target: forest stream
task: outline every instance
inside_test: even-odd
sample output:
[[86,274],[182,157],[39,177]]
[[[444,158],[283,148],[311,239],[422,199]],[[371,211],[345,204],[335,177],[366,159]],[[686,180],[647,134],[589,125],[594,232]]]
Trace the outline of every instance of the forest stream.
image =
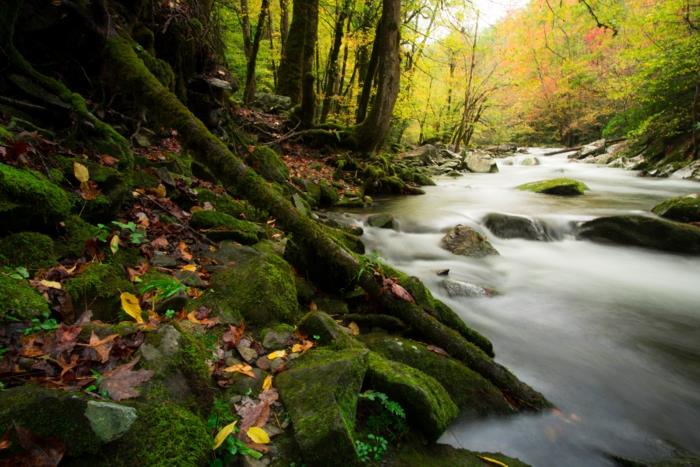
[[[516,155],[512,166],[498,159],[499,173],[437,178],[437,186],[425,187],[426,195],[379,200],[370,213],[390,213],[397,219],[397,229],[365,228],[364,243],[389,263],[423,280],[433,293],[459,313],[467,323],[493,341],[497,359],[553,402],[559,409],[549,413],[479,421],[459,420],[442,436],[441,441],[466,449],[503,451],[534,465],[612,465],[606,453],[645,459],[671,455],[673,447],[691,449],[700,445],[700,395],[697,390],[700,384],[700,340],[697,333],[700,326],[700,259],[628,247],[603,245],[574,239],[573,228],[578,222],[606,215],[630,213],[644,214],[661,200],[698,190],[696,181],[641,178],[633,171],[569,162],[565,155],[541,157],[545,150],[531,148],[528,156],[538,155],[541,165],[523,166],[518,161],[528,155]],[[541,222],[559,241],[537,241],[496,238],[480,222],[483,216],[492,212],[526,215]],[[454,255],[438,246],[444,231],[459,223],[475,227],[486,235],[501,255],[478,259]],[[564,176],[583,181],[592,189],[582,197],[558,197],[518,191],[513,188],[524,182]],[[436,273],[449,268],[449,278],[493,289],[493,296],[451,298],[440,284],[445,279]]]

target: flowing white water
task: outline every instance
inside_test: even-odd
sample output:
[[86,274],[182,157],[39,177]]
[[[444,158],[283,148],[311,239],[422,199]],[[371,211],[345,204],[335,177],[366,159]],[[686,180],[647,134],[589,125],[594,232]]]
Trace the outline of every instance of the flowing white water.
[[[612,465],[605,453],[641,458],[660,458],[671,454],[674,446],[696,452],[700,450],[700,258],[660,253],[636,248],[602,245],[573,239],[571,223],[617,213],[644,213],[664,198],[700,191],[700,184],[681,180],[639,178],[634,172],[570,162],[563,156],[540,157],[542,165],[534,166],[505,165],[500,161],[498,174],[470,174],[457,178],[438,179],[438,186],[426,188],[427,195],[380,201],[372,211],[393,213],[400,226],[398,231],[366,227],[364,238],[369,251],[375,250],[389,263],[424,280],[436,296],[448,303],[466,322],[492,340],[498,360],[556,404],[560,412],[484,420],[460,420],[449,429],[440,441],[473,450],[501,451],[537,466],[583,466]],[[545,242],[497,238],[478,222],[488,212],[519,214],[539,219],[565,235],[561,241]],[[470,225],[484,232],[501,255],[480,259],[456,256],[438,247],[444,230],[459,223]],[[564,176],[584,181],[592,190],[581,197],[567,198],[522,192],[513,188],[521,183]],[[494,288],[499,294],[490,298],[448,298],[435,271],[450,269],[450,278]],[[538,155],[544,151],[532,149],[531,154]]]

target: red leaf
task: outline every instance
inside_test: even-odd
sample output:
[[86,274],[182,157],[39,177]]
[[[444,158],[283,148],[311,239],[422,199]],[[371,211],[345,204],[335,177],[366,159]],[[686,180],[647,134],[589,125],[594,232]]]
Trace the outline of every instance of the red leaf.
[[153,371],[149,370],[131,370],[139,360],[138,357],[131,362],[121,365],[109,372],[105,373],[100,385],[100,390],[106,390],[111,398],[116,401],[122,400],[139,396],[138,385],[151,379],[153,375]]
[[245,330],[245,326],[242,322],[239,327],[231,325],[229,325],[229,330],[224,333],[223,337],[223,341],[229,348],[233,348],[237,346]]

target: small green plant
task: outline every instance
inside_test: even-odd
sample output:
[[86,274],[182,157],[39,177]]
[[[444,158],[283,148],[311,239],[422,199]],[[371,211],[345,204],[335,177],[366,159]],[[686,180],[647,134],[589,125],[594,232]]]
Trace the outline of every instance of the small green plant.
[[383,436],[371,434],[368,434],[364,440],[356,440],[355,445],[358,457],[361,462],[368,463],[373,461],[377,462],[382,459],[388,448],[388,441]]
[[[235,436],[239,429],[234,429],[232,432],[215,452],[216,456],[210,463],[210,467],[221,467],[233,464],[234,458],[239,455],[248,456],[257,459],[263,457],[261,453],[250,448],[242,441]],[[207,420],[207,426],[210,431],[216,433],[223,427],[231,423],[234,419],[228,404],[218,398],[214,403],[212,410]]]
[[167,309],[165,313],[165,317],[168,319],[172,319],[175,316],[176,312],[172,309]]
[[377,402],[387,411],[398,418],[402,419],[406,419],[405,411],[398,402],[392,400],[384,393],[372,390],[368,390],[360,394],[358,398],[370,401]]
[[25,267],[21,266],[15,268],[14,271],[9,274],[9,277],[20,280],[23,279],[28,279],[29,277],[29,273],[28,271]]
[[117,221],[113,221],[112,224],[123,230],[129,231],[130,242],[135,245],[141,245],[144,241],[147,235],[142,230],[138,229],[138,226],[132,221],[125,224]]
[[58,322],[54,319],[48,317],[50,316],[49,312],[43,312],[40,318],[32,318],[30,321],[30,325],[23,330],[23,335],[28,335],[44,331],[51,331],[56,330],[59,326]]
[[96,235],[97,240],[103,243],[106,243],[111,231],[106,225],[99,223],[98,225],[97,223],[98,231]]
[[150,280],[139,288],[142,294],[152,291],[156,292],[153,298],[153,305],[161,301],[169,298],[181,292],[186,292],[189,288],[175,278],[161,278]]
[[98,394],[104,398],[109,399],[109,393],[105,390],[98,392],[99,387],[103,378],[103,374],[96,370],[90,369],[92,376],[94,380],[93,384],[89,385],[84,389],[86,392]]

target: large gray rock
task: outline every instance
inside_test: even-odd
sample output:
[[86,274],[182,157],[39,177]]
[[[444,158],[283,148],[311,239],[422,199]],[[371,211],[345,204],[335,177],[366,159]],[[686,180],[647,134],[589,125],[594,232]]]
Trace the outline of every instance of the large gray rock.
[[583,146],[581,149],[569,156],[569,159],[583,159],[590,156],[596,156],[602,154],[605,150],[606,139],[601,139]]
[[531,240],[548,240],[547,235],[543,227],[535,221],[527,217],[497,213],[489,213],[483,220],[484,225],[495,235],[500,238],[510,239],[513,238],[521,238]]
[[492,294],[486,289],[478,285],[450,279],[445,279],[440,282],[440,286],[445,290],[450,297],[468,297],[472,298],[477,297],[486,297]]
[[695,160],[697,161],[692,162],[684,167],[674,172],[671,176],[674,178],[688,179],[691,180],[700,181],[700,160]]
[[579,228],[578,237],[599,242],[633,246],[694,255],[700,254],[700,228],[690,225],[648,217],[627,215],[604,217],[583,223]]
[[496,163],[489,155],[481,153],[472,152],[466,155],[465,161],[467,169],[472,172],[477,173],[495,173],[499,171]]
[[447,233],[441,240],[441,247],[455,254],[479,258],[491,255],[498,255],[498,252],[482,234],[471,228],[460,224],[451,229]]
[[367,220],[368,225],[374,227],[391,229],[395,227],[395,220],[393,216],[385,213],[371,215]]
[[94,433],[104,442],[110,442],[119,438],[127,432],[138,417],[137,412],[135,408],[122,405],[110,402],[88,401],[85,413],[86,418],[87,418]]

